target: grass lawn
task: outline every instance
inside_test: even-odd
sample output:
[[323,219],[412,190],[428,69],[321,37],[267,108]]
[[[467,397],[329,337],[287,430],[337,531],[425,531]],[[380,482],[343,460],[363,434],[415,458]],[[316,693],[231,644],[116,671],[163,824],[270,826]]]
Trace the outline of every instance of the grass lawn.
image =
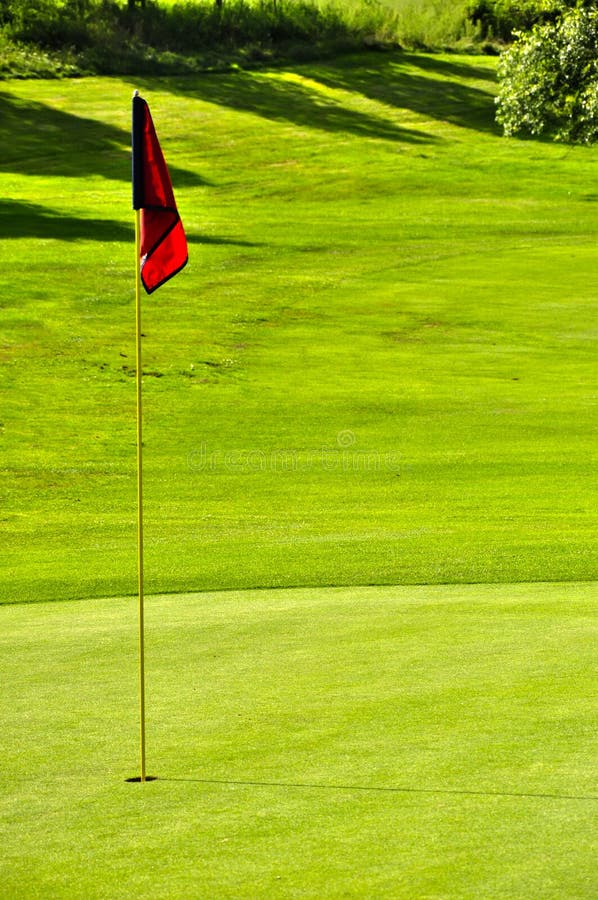
[[[6,82],[0,88],[1,497],[0,650],[3,695],[0,707],[0,893],[8,898],[323,897],[588,898],[595,895],[595,723],[596,487],[595,276],[598,229],[596,150],[501,139],[493,124],[493,60],[384,53],[274,70],[167,79]],[[150,102],[190,241],[190,267],[144,303],[146,588],[147,604],[148,771],[159,779],[140,786],[124,780],[138,773],[136,647],[133,215],[130,209],[129,115],[133,86]]]
[[0,611],[3,681],[0,727],[2,797],[0,877],[5,898],[330,897],[589,898],[595,895],[595,694],[596,585],[516,585],[343,588],[240,592],[150,598],[147,607],[148,714],[148,771],[159,778],[142,786],[123,781],[136,773],[135,603],[125,599],[4,606]]
[[[597,157],[592,148],[504,140],[493,127],[493,60],[453,56],[373,54],[291,69],[136,82],[150,102],[190,239],[190,267],[144,303],[146,532],[148,591],[339,584],[593,579],[596,573],[596,532],[595,267],[598,230]],[[2,347],[2,514],[4,531],[0,597],[4,602],[129,594],[135,591],[135,480],[133,258],[128,137],[132,82],[100,78],[58,82],[6,82],[0,92],[0,131],[5,149],[0,167]]]

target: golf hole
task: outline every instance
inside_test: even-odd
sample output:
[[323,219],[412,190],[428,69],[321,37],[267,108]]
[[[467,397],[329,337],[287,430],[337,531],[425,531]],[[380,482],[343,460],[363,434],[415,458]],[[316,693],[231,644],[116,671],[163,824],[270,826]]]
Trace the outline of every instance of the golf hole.
[[[135,777],[127,778],[125,781],[128,783],[139,783],[143,781],[139,775]],[[146,782],[158,780],[157,776],[153,776],[147,775],[144,780]]]

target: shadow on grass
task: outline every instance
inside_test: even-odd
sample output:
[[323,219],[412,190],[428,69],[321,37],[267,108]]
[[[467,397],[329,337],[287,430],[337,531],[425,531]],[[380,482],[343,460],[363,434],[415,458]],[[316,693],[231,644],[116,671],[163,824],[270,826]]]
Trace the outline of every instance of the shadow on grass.
[[[171,91],[234,109],[251,112],[268,119],[287,122],[331,132],[345,132],[360,136],[415,144],[430,143],[439,139],[434,136],[412,128],[404,128],[389,118],[348,108],[340,100],[313,86],[284,79],[283,70],[311,79],[326,88],[340,90],[384,104],[395,109],[405,110],[482,132],[500,133],[494,121],[494,102],[491,86],[494,80],[491,70],[479,66],[423,55],[399,52],[383,56],[365,55],[342,57],[332,62],[305,64],[267,73],[242,71],[206,75],[201,77],[176,77],[160,79],[160,84]],[[148,88],[156,85],[154,79],[145,82]],[[486,82],[487,89],[471,81]]]
[[195,783],[209,785],[226,785],[256,787],[264,787],[366,792],[379,793],[398,793],[432,795],[474,796],[483,797],[544,799],[559,800],[598,801],[598,796],[554,793],[505,791],[471,790],[465,789],[421,788],[390,786],[373,786],[307,783],[255,781],[241,781],[217,779],[182,778],[170,777],[154,777],[153,781]]
[[474,64],[469,61],[465,63],[456,58],[449,58],[431,54],[423,54],[403,52],[394,59],[402,60],[423,70],[429,71],[446,76],[456,78],[474,79],[492,84],[496,82],[495,72],[489,67]]
[[[160,79],[160,85],[174,93],[189,96],[232,109],[251,112],[269,120],[292,123],[301,127],[308,127],[330,132],[343,132],[362,137],[377,138],[413,144],[432,143],[436,138],[411,128],[403,128],[389,119],[345,107],[335,99],[307,85],[286,80],[275,72],[269,76],[263,73],[239,70],[231,73],[205,75],[201,77],[176,77]],[[307,67],[288,70],[312,77],[312,71]],[[155,88],[155,79],[144,83],[148,89]]]
[[[134,227],[132,222],[128,225],[115,220],[85,218],[67,215],[47,207],[26,201],[8,200],[0,199],[0,239],[36,238],[69,241],[134,242]],[[253,247],[259,244],[230,237],[202,235],[187,232],[187,241],[191,244],[214,245],[228,245],[244,247]]]
[[47,207],[26,201],[6,200],[0,199],[0,236],[1,240],[20,238],[31,238],[54,239],[69,241],[81,240],[104,241],[132,241],[134,237],[134,229],[114,220],[90,219],[66,215]]
[[[500,130],[495,121],[495,106],[491,86],[494,82],[492,72],[484,68],[421,54],[400,53],[380,60],[373,66],[365,65],[363,57],[310,67],[314,78],[328,87],[357,93],[382,103],[480,132],[500,134]],[[488,89],[467,82],[472,80],[487,82]]]
[[[79,177],[100,176],[111,179],[131,182],[130,131],[115,126],[64,112],[39,102],[21,99],[0,91],[0,141],[2,148],[0,171],[8,171],[28,175]],[[208,183],[196,173],[168,165],[174,183],[180,186],[194,186]]]

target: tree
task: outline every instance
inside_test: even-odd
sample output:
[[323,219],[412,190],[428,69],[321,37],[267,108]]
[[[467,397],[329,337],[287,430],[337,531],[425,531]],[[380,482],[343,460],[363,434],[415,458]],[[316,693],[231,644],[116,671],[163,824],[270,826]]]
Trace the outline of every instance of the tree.
[[537,25],[527,34],[518,33],[516,42],[503,55],[499,64],[500,89],[497,99],[497,120],[507,136],[526,131],[534,135],[548,133],[557,140],[590,144],[598,139],[598,10],[590,8],[576,8],[565,12],[561,20],[553,24]]

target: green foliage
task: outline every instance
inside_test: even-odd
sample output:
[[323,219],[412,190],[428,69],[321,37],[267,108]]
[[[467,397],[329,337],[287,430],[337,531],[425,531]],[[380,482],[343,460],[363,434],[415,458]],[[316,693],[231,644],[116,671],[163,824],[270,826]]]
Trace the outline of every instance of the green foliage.
[[473,31],[468,25],[465,0],[456,0],[448,3],[443,0],[395,0],[394,6],[396,10],[396,32],[402,46],[417,49],[432,48],[436,49],[454,47],[473,38]]
[[554,21],[562,14],[563,8],[569,5],[575,5],[576,0],[470,0],[467,10],[468,17],[480,28],[481,36],[487,39],[496,39],[509,42],[517,32],[529,30],[537,24],[543,24]]
[[[147,0],[142,6],[118,0],[0,0],[0,27],[11,64],[4,62],[0,74],[40,75],[61,74],[61,65],[48,65],[46,58],[61,58],[64,71],[107,74],[192,72],[234,63],[253,64],[275,59],[299,59],[318,58],[363,47],[386,48],[398,45],[419,49],[470,49],[478,43],[484,29],[468,15],[467,0],[388,0],[323,0],[226,0],[220,4],[210,0]],[[32,47],[31,61],[24,60],[17,48]]]
[[80,74],[80,68],[71,59],[71,55],[67,52],[58,53],[41,49],[30,44],[25,44],[9,39],[4,31],[0,29],[0,79],[13,77],[26,78],[32,77],[39,78],[48,78],[65,77]]
[[554,24],[535,26],[529,34],[520,34],[516,43],[503,55],[499,68],[500,89],[497,100],[497,121],[502,125],[506,136],[526,132],[536,135],[547,133],[559,140],[570,142],[591,143],[598,139],[598,11],[580,8],[567,12],[560,21]]
[[[143,7],[133,7],[109,0],[66,0],[61,5],[44,0],[22,0],[5,4],[0,13],[5,42],[39,48],[45,53],[61,53],[82,72],[114,73],[191,71],[217,64],[221,61],[256,61],[270,59],[277,55],[288,57],[316,57],[375,43],[396,41],[396,14],[378,3],[365,0],[354,6],[322,5],[304,0],[288,0],[284,2],[251,3],[246,0],[229,0],[220,7],[210,0],[192,0],[166,5],[148,0]],[[42,67],[38,74],[48,74]]]

